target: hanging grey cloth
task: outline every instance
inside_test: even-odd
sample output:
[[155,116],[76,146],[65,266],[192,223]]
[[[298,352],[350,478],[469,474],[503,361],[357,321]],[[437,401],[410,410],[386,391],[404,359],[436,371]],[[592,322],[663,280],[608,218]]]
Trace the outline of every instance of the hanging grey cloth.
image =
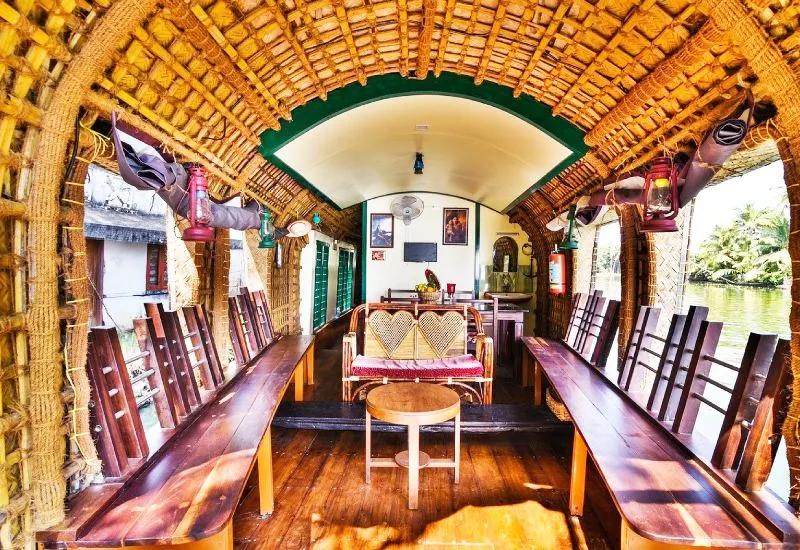
[[[121,177],[129,184],[138,189],[155,191],[177,215],[188,217],[189,199],[187,190],[188,174],[182,163],[168,162],[159,156],[138,152],[129,144],[121,140],[121,136],[126,135],[117,128],[116,114],[112,112],[112,137]],[[211,202],[211,227],[216,227],[243,230],[259,228],[261,219],[259,204],[252,200],[243,208],[222,205]]]

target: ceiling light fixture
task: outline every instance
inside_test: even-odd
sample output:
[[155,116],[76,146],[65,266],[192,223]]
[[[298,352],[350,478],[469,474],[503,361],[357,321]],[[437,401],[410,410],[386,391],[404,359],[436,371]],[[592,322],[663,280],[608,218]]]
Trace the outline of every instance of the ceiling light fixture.
[[415,175],[419,175],[423,174],[424,166],[423,158],[423,154],[419,152],[416,152],[415,157],[415,161],[413,167]]

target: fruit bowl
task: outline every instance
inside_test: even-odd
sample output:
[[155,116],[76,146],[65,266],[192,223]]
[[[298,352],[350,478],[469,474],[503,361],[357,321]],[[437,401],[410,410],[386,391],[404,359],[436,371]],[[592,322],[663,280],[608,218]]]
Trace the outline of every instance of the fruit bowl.
[[441,297],[441,290],[434,290],[432,291],[418,291],[418,293],[421,303],[426,303],[430,304],[439,302]]

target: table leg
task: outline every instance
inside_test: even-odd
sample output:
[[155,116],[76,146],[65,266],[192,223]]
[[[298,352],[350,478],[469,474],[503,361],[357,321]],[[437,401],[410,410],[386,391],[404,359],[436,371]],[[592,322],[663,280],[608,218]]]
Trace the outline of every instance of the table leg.
[[367,410],[366,415],[366,440],[365,463],[365,475],[366,483],[370,485],[371,479],[371,415]]
[[304,379],[304,372],[305,360],[296,367],[294,374],[294,383],[295,401],[299,402],[303,401]]
[[534,372],[533,371],[534,403],[535,406],[542,406],[543,388],[543,375],[541,365],[534,358],[533,362],[533,366]]
[[314,363],[315,345],[312,343],[307,352],[305,357],[306,359],[306,377],[308,385],[314,385]]
[[525,348],[522,351],[522,386],[526,388],[529,384],[530,359],[530,355]]
[[[519,372],[521,369],[521,359],[520,348],[522,345],[523,330],[524,326],[522,321],[514,320],[514,334],[511,353],[514,371]],[[525,375],[524,373],[520,378],[524,379]]]
[[260,506],[259,511],[261,516],[267,516],[273,513],[274,507],[273,484],[271,441],[271,428],[268,428],[259,446],[257,460]]
[[419,425],[415,423],[411,423],[408,427],[408,489],[409,509],[414,510],[418,509],[419,475]]
[[460,412],[455,416],[455,445],[454,460],[455,464],[454,471],[454,483],[458,484],[460,480]]
[[575,429],[574,435],[570,487],[569,504],[570,514],[574,516],[582,516],[584,506],[587,451],[586,444],[579,432]]

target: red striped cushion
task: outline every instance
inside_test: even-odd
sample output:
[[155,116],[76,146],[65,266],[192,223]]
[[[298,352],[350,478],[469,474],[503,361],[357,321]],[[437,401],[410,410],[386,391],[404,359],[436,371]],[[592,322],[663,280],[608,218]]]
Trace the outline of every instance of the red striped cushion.
[[371,376],[412,379],[419,378],[474,377],[482,376],[484,372],[483,366],[473,355],[465,355],[436,359],[403,360],[367,357],[359,355],[353,361],[351,371],[354,376]]

